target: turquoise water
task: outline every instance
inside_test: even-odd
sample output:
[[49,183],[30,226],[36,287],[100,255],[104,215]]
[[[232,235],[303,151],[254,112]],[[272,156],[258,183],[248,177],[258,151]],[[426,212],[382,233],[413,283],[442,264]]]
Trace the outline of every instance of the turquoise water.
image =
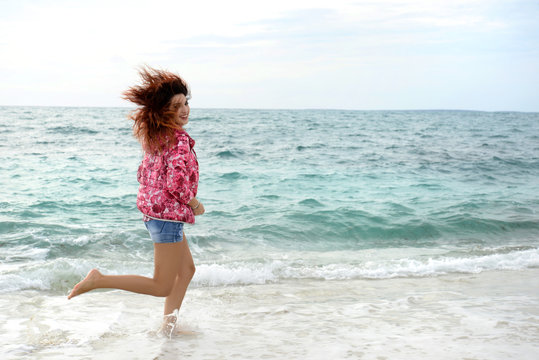
[[0,107],[0,358],[5,359],[175,359],[182,358],[205,359],[419,359],[535,359],[539,348],[537,279],[539,272],[539,114],[454,111],[213,110],[193,109],[188,130],[195,140],[201,169],[199,193],[207,212],[185,229],[197,270],[182,307],[177,328],[188,335],[161,336],[157,333],[162,319],[163,299],[117,291],[93,291],[68,301],[65,295],[92,267],[109,274],[153,275],[153,247],[135,205],[137,189],[136,173],[142,154],[126,118],[128,109],[106,108]]
[[[192,287],[276,283],[292,279],[357,279],[434,276],[442,274],[539,267],[539,113],[498,113],[459,111],[226,110],[193,109],[187,130],[195,140],[201,169],[199,196],[208,211],[186,230],[198,270]],[[153,266],[152,246],[135,205],[137,188],[136,171],[142,155],[126,118],[127,108],[1,107],[0,112],[0,189],[0,292],[34,289],[64,293],[93,266],[110,273],[152,273]]]

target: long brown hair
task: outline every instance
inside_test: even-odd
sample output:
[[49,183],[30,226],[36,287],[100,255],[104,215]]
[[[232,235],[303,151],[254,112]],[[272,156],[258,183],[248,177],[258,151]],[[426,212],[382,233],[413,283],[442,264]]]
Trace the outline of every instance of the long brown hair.
[[133,128],[134,135],[139,141],[145,151],[152,153],[159,153],[173,145],[175,139],[174,132],[182,127],[176,123],[175,115],[177,114],[169,108],[170,100],[175,94],[184,94],[188,100],[190,97],[190,90],[186,82],[179,75],[163,70],[159,70],[146,66],[139,69],[139,73],[143,83],[131,87],[123,93],[123,98],[138,105],[138,108],[129,114],[129,118],[134,121]]

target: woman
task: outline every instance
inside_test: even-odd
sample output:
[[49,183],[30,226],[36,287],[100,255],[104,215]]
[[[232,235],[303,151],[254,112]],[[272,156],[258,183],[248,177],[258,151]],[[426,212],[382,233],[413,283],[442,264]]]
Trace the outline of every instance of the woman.
[[92,290],[101,288],[120,289],[137,293],[166,297],[164,309],[165,325],[174,326],[177,312],[181,305],[188,286],[195,272],[195,266],[183,230],[184,223],[195,223],[195,216],[205,213],[204,205],[196,198],[198,183],[198,164],[193,147],[195,143],[183,128],[188,122],[190,108],[188,103],[190,92],[186,82],[178,75],[165,71],[144,67],[140,72],[142,84],[128,89],[124,94],[124,98],[138,105],[138,109],[129,115],[134,122],[133,128],[135,137],[140,141],[145,154],[136,176],[140,184],[137,200],[137,206],[142,213],[144,222],[154,243],[154,273],[152,278],[135,275],[103,275],[96,269],[91,270],[85,278],[75,286],[69,295],[68,299]]

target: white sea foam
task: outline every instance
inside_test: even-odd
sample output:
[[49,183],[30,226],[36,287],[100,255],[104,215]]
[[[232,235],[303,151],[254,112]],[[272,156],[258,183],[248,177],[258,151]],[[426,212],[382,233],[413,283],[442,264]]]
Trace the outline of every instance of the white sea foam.
[[[449,257],[431,258],[424,260],[410,259],[406,258],[394,260],[390,260],[383,263],[372,261],[357,266],[351,265],[332,264],[312,269],[312,277],[317,278],[328,279],[380,278],[407,277],[417,277],[435,275],[441,275],[451,273],[479,273],[483,271],[496,270],[517,270],[539,266],[539,249],[529,249],[531,250],[517,251],[506,254],[496,254],[483,256],[467,257]],[[302,274],[306,277],[311,277],[308,273]]]
[[33,247],[29,245],[18,245],[20,246],[8,247],[3,247],[1,256],[0,260],[5,263],[21,261],[25,261],[44,260],[47,256],[50,250],[46,248],[41,248]]
[[[484,256],[462,257],[448,257],[430,258],[425,260],[409,258],[392,259],[379,261],[373,260],[357,263],[334,263],[323,265],[310,264],[309,259],[299,262],[291,260],[277,260],[266,263],[256,263],[240,262],[229,264],[203,264],[197,266],[197,272],[194,279],[194,284],[201,286],[212,286],[242,284],[257,284],[287,279],[303,279],[308,278],[328,280],[367,279],[381,279],[399,277],[414,277],[433,276],[454,273],[476,273],[494,270],[516,270],[539,267],[539,249],[529,249],[501,254],[500,253]],[[372,254],[368,257],[372,258]]]
[[[476,273],[495,270],[518,270],[539,267],[539,248],[477,256],[456,257],[440,256],[425,259],[411,256],[398,258],[388,257],[387,249],[379,254],[370,250],[366,254],[361,252],[351,253],[345,258],[339,259],[339,253],[333,255],[333,261],[329,262],[330,255],[325,254],[326,258],[322,262],[318,253],[301,253],[302,259],[287,256],[262,262],[258,260],[217,263],[199,263],[191,286],[198,287],[273,283],[290,279],[310,279],[333,280],[362,279],[383,279],[399,277],[415,277],[436,276],[454,273]],[[98,267],[106,274],[138,274],[151,277],[152,266],[151,262],[139,264],[134,262],[110,262],[98,264],[85,260],[56,259],[51,261],[36,262],[20,266],[5,264],[0,267],[0,293],[27,289],[66,291],[78,281],[93,267]],[[388,252],[395,256],[394,251]]]
[[197,271],[194,280],[194,284],[205,286],[214,286],[236,284],[264,284],[262,283],[277,281],[279,277],[277,273],[286,265],[281,261],[274,261],[266,264],[252,263],[218,264],[204,264],[197,266]]
[[86,275],[88,271],[97,266],[107,274],[138,274],[146,276],[151,276],[151,270],[149,264],[121,261],[112,261],[97,263],[89,259],[76,259],[58,258],[58,259],[28,263],[4,264],[0,265],[0,293],[4,293],[21,290],[49,290],[65,292],[78,282]]
[[163,299],[149,296],[138,296],[118,291],[90,293],[67,302],[66,297],[43,292],[0,294],[0,324],[0,359],[66,359],[70,358],[119,359],[226,359],[231,358],[254,359],[415,359],[419,358],[452,359],[478,358],[531,360],[537,357],[539,340],[536,311],[539,301],[533,283],[537,279],[539,268],[520,271],[492,271],[475,275],[457,274],[440,277],[334,281],[298,280],[270,284],[221,287],[200,287],[189,290],[179,315],[179,334],[162,335],[158,332],[162,319]]

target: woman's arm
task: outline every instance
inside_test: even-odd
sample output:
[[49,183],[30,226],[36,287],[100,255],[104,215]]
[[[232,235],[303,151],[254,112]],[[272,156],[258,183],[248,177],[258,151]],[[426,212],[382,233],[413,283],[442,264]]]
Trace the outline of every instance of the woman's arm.
[[167,170],[166,183],[167,189],[178,202],[188,205],[195,197],[197,186],[196,180],[198,177],[196,173],[197,169],[189,164],[190,150],[188,143],[184,141],[180,141],[176,147],[170,151],[166,161],[167,163]]

